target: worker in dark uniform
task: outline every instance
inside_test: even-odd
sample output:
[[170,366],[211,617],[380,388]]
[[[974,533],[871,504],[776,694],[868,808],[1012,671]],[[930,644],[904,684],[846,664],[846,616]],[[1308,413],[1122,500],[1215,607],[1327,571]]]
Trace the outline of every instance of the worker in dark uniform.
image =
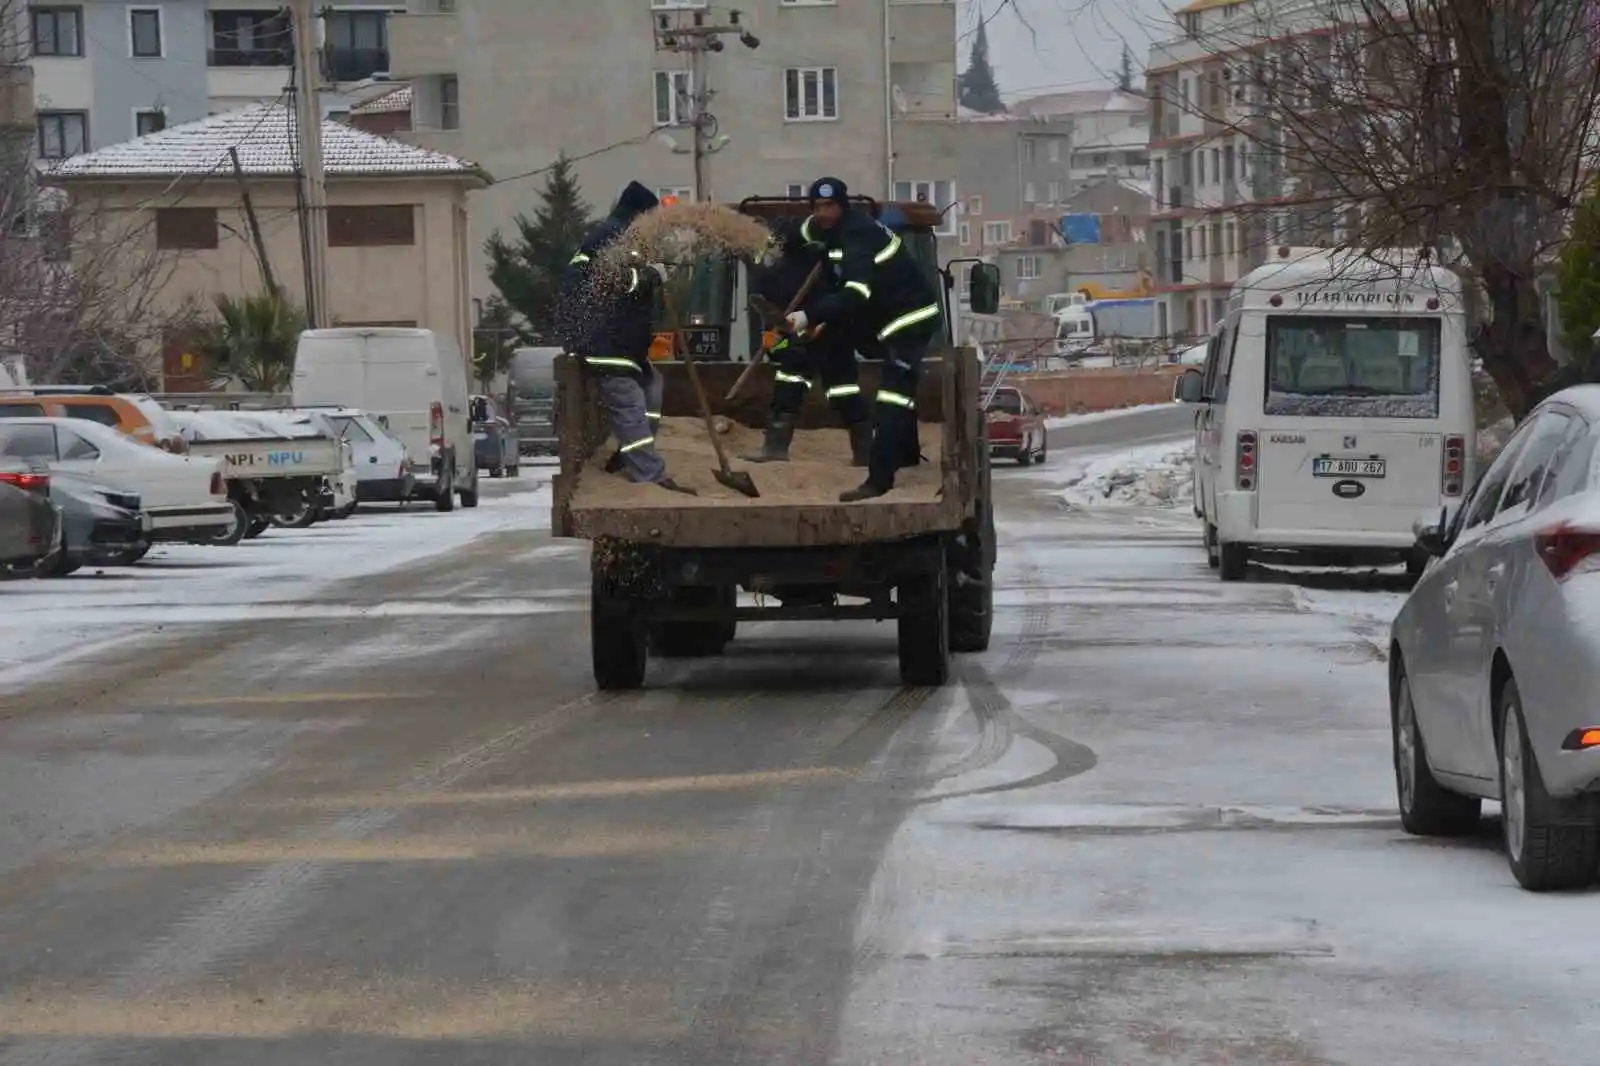
[[[775,370],[773,396],[762,452],[743,457],[757,463],[788,461],[798,412],[808,391],[821,382],[830,405],[838,412],[849,433],[853,466],[867,467],[872,429],[858,380],[858,363],[848,330],[837,328],[809,338],[783,332],[772,345],[770,354]],[[787,307],[805,284],[815,266],[827,264],[823,247],[808,243],[801,237],[799,220],[780,220],[775,224],[769,257],[752,279],[753,291],[779,307]],[[801,307],[812,307],[831,286],[831,272],[825,269]]]
[[606,469],[624,472],[634,481],[655,484],[673,491],[693,494],[693,490],[676,484],[667,474],[666,465],[653,444],[660,415],[662,381],[649,358],[660,278],[655,269],[640,261],[617,262],[604,255],[606,248],[622,236],[635,219],[658,206],[658,198],[639,182],[629,183],[608,216],[591,229],[570,262],[557,297],[558,330],[568,351],[580,357],[586,370],[598,378],[601,397],[619,447]]
[[816,326],[870,328],[874,340],[882,344],[883,363],[873,416],[874,430],[867,477],[862,485],[841,495],[842,503],[881,497],[893,488],[895,473],[915,452],[916,411],[915,403],[922,359],[939,329],[940,297],[899,237],[868,214],[850,205],[845,184],[834,177],[823,177],[809,188],[812,211],[801,227],[802,240],[820,243],[837,269],[838,288],[824,294],[809,311],[797,311],[789,316],[789,328],[800,336]]

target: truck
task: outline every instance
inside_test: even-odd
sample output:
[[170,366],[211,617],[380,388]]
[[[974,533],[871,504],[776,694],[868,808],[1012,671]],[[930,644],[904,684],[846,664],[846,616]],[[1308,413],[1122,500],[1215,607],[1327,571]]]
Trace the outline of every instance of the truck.
[[521,347],[514,350],[508,376],[507,403],[518,438],[519,456],[526,457],[555,454],[557,437],[554,418],[554,360],[561,351],[560,347]]
[[[590,610],[592,673],[600,690],[634,690],[644,684],[649,656],[702,657],[720,655],[743,622],[775,620],[889,620],[897,622],[899,677],[908,686],[942,686],[950,677],[951,653],[983,651],[990,641],[996,549],[989,460],[979,386],[982,371],[973,350],[953,347],[949,333],[952,273],[937,260],[938,210],[927,203],[876,203],[863,197],[858,202],[898,235],[940,291],[945,335],[928,351],[916,400],[920,421],[939,424],[940,487],[926,499],[841,504],[831,499],[805,503],[684,497],[644,506],[584,502],[579,483],[597,472],[589,463],[610,435],[595,382],[569,354],[556,360],[556,416],[560,465],[553,484],[552,528],[556,535],[592,541]],[[745,367],[739,361],[695,362],[714,414],[755,429],[766,423],[773,372],[764,365],[734,400],[724,398]],[[656,362],[664,380],[663,415],[700,417],[698,402],[682,361]],[[999,274],[992,265],[971,261],[968,296],[974,312],[992,315],[998,304]],[[748,198],[738,209],[767,220],[808,211],[804,199]],[[824,399],[813,391],[797,419],[800,429],[823,427],[831,417]],[[700,264],[724,275],[727,292],[745,286],[743,263]],[[864,394],[875,392],[880,364],[862,359],[860,379]],[[784,592],[777,604],[762,594]],[[741,603],[740,590],[756,596]]]
[[341,478],[346,466],[342,442],[327,434],[291,434],[286,426],[280,430],[266,423],[265,412],[228,411],[177,411],[170,413],[187,442],[186,454],[219,460],[231,501],[247,516],[247,530],[254,535],[275,519],[286,525],[299,526],[314,520],[322,506],[323,486]]

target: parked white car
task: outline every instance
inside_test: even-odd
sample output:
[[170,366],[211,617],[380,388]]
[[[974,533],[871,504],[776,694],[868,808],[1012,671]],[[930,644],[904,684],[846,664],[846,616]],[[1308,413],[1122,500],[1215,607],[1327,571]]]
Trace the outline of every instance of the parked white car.
[[334,495],[334,515],[338,518],[347,518],[354,513],[358,505],[358,489],[359,479],[353,444],[343,426],[335,423],[319,410],[285,409],[275,413],[288,424],[296,435],[316,434],[340,442],[341,469],[338,475],[328,480]]
[[79,419],[24,417],[0,421],[0,455],[42,463],[52,470],[58,469],[138,492],[150,517],[152,539],[210,544],[240,519],[228,496],[220,465],[216,460],[171,453],[139,443],[109,427]]
[[1518,428],[1452,519],[1418,525],[1418,545],[1433,558],[1392,624],[1390,667],[1395,769],[1402,823],[1417,835],[1456,835],[1474,830],[1483,798],[1502,802],[1505,852],[1518,883],[1532,891],[1581,886],[1593,881],[1600,858],[1600,675],[1600,474],[1596,458],[1600,427],[1600,385],[1570,388],[1547,400]]
[[352,449],[355,470],[357,498],[363,502],[401,502],[410,498],[415,489],[413,469],[404,445],[368,414],[358,409],[345,407],[294,408],[289,411],[311,411],[324,418],[341,433]]

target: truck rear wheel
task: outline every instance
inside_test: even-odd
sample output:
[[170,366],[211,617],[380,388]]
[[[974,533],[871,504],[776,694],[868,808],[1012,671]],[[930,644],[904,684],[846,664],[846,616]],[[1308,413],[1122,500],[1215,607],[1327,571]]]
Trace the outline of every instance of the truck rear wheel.
[[992,511],[985,500],[980,505],[980,516],[967,524],[961,536],[954,541],[947,555],[949,560],[950,646],[954,652],[970,653],[986,651],[990,644],[993,621],[993,576],[995,557],[995,534]]
[[646,670],[648,654],[647,631],[633,598],[614,594],[603,576],[596,573],[592,579],[591,602],[591,649],[593,674],[598,688],[603,691],[632,690],[642,686]]
[[936,687],[944,685],[949,680],[951,642],[950,607],[946,565],[942,553],[934,572],[900,581],[898,592],[901,614],[897,617],[899,666],[902,683],[909,686]]
[[[651,648],[656,654],[671,658],[692,658],[720,655],[736,629],[734,620],[718,621],[670,621],[658,623],[652,627]],[[676,606],[697,608],[730,607],[729,587],[688,587],[675,590],[669,601]]]

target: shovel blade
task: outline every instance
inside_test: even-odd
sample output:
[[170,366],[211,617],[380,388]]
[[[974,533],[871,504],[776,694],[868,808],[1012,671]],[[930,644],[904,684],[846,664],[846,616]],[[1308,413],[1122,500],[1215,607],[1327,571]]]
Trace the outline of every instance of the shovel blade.
[[739,471],[725,471],[717,469],[712,471],[718,482],[750,498],[759,498],[760,494],[751,477],[747,472]]

